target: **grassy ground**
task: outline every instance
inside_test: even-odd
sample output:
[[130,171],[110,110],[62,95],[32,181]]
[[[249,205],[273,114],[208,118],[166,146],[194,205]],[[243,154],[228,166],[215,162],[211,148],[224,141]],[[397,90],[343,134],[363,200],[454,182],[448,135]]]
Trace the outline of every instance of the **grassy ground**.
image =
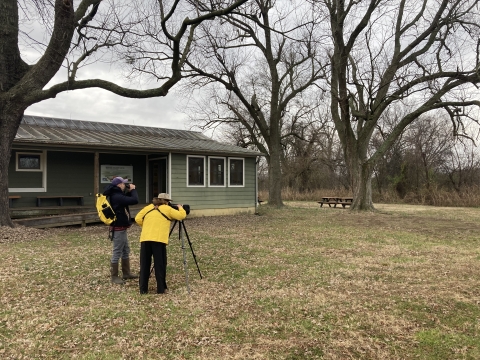
[[[111,245],[104,226],[50,230],[39,238],[12,243],[0,243],[0,359],[356,359],[480,359],[480,209],[415,206],[377,205],[376,213],[353,213],[342,209],[318,208],[314,202],[290,202],[285,209],[279,210],[262,205],[259,216],[238,216],[189,219],[185,222],[204,279],[200,279],[188,246],[187,253],[190,295],[187,291],[182,255],[177,232],[170,242],[167,281],[171,292],[166,295],[139,295],[137,282],[131,281],[124,286],[110,285],[108,264]],[[133,269],[138,269],[138,230],[136,226],[130,230]],[[155,280],[151,278],[150,289],[153,293]]]

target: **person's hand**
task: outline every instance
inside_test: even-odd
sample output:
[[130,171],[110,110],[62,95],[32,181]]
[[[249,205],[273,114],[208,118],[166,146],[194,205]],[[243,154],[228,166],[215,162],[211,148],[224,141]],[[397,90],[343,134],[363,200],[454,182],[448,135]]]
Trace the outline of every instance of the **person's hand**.
[[182,204],[178,204],[177,206],[180,210],[181,207],[183,210],[183,205]]
[[130,184],[129,190],[131,191],[132,190],[136,188],[134,184]]

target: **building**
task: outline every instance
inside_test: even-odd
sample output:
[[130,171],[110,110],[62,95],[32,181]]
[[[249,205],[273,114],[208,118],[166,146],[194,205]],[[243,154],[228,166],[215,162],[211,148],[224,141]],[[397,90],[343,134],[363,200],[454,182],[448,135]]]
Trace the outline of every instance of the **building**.
[[153,197],[162,192],[170,193],[175,203],[190,204],[192,216],[220,215],[242,213],[254,213],[257,205],[257,157],[263,155],[259,152],[217,142],[198,132],[118,124],[29,116],[25,115],[14,140],[9,169],[9,192],[12,208],[26,207],[73,206],[81,205],[95,207],[95,194],[101,192],[114,176],[126,177],[137,186],[141,204],[148,204]]

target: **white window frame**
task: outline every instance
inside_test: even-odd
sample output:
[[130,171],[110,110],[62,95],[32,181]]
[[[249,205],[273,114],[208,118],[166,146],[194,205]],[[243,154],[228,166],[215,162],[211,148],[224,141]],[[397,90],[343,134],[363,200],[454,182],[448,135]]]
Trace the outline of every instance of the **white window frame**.
[[[237,158],[231,157],[233,158],[228,158],[228,186],[231,187],[245,187],[245,158]],[[242,185],[232,185],[230,179],[231,172],[230,169],[231,160],[241,160],[242,162],[243,167],[242,172],[243,177],[242,181]]]
[[[38,188],[8,188],[9,193],[34,192],[40,193],[43,192],[47,192],[47,151],[46,150],[39,152],[25,151],[17,152],[15,156],[16,156],[15,160],[16,162],[15,166],[17,171],[26,172],[42,172],[42,187]],[[18,169],[18,154],[36,155],[40,155],[40,169]]]
[[[189,187],[206,187],[207,180],[206,177],[207,175],[206,158],[205,156],[195,155],[187,155],[186,170],[186,186]],[[203,181],[203,185],[190,185],[189,182],[189,159],[191,158],[202,158],[203,160],[203,167],[204,171]]]
[[[226,180],[227,182],[226,175],[227,171],[226,166],[227,164],[226,157],[213,156],[209,156],[211,157],[208,157],[208,181],[209,187],[226,187]],[[211,165],[210,160],[212,159],[219,159],[223,160],[223,169],[224,167],[223,176],[223,185],[215,185],[211,184],[210,169]]]

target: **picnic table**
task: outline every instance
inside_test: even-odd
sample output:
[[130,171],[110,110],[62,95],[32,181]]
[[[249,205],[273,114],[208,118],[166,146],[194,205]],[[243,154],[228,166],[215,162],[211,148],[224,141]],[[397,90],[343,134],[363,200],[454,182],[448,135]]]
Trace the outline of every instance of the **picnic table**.
[[337,205],[341,205],[343,209],[347,206],[351,206],[353,201],[353,197],[333,196],[324,196],[326,197],[322,197],[322,201],[318,201],[317,203],[319,203],[321,208],[322,206],[323,208],[323,204],[328,204],[330,208],[331,206],[332,208],[332,204],[335,209]]

